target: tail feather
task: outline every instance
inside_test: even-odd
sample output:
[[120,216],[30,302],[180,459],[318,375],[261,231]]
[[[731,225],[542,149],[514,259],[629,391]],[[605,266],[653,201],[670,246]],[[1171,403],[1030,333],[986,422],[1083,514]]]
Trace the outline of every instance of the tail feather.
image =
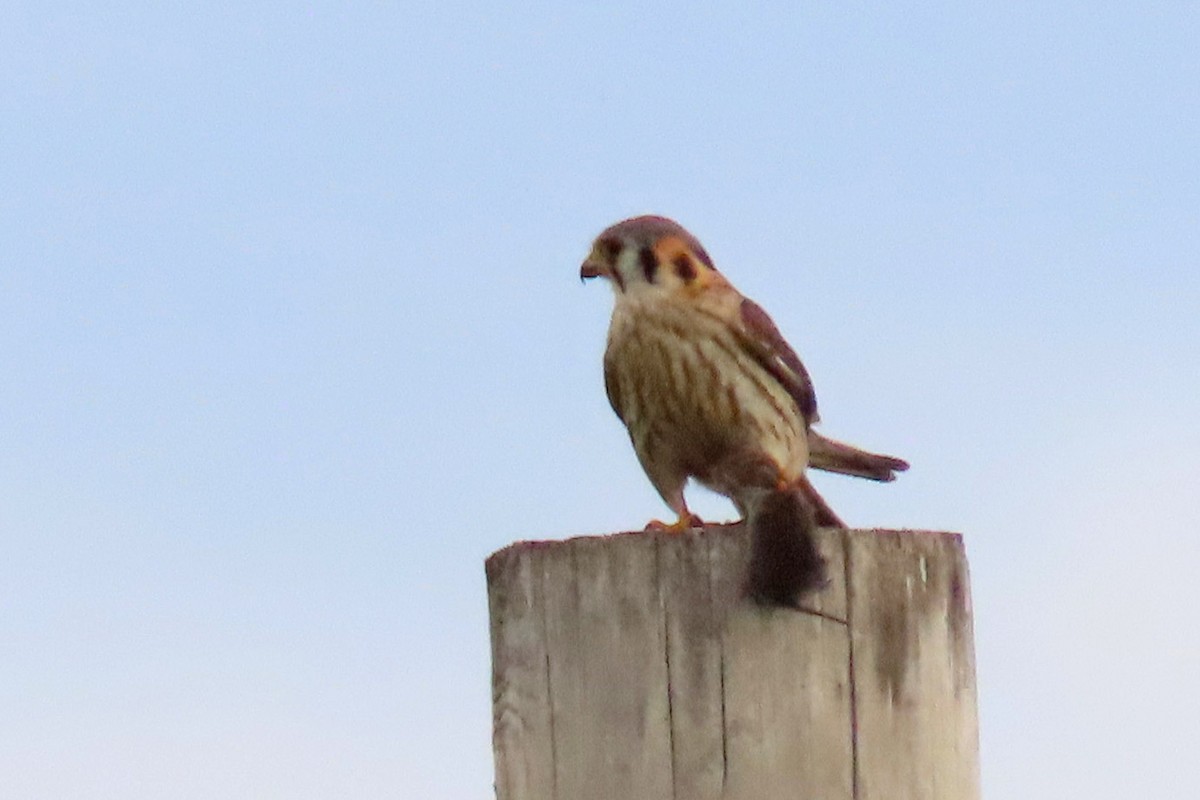
[[746,588],[747,594],[760,605],[796,607],[801,595],[826,585],[826,564],[815,544],[813,533],[816,526],[813,512],[800,492],[792,490],[776,490],[767,494],[751,509],[748,521],[752,535],[751,552]]
[[865,451],[848,444],[827,438],[811,428],[808,433],[809,466],[816,469],[886,482],[895,480],[895,473],[907,470],[909,465],[906,461],[890,456]]

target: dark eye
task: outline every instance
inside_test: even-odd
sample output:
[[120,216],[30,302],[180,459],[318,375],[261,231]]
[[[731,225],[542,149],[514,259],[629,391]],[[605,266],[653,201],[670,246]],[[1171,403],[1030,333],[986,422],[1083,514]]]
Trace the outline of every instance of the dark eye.
[[614,264],[622,248],[620,241],[615,239],[602,239],[597,242],[597,249],[603,257],[609,264]]
[[695,279],[697,274],[696,267],[690,256],[684,253],[680,253],[673,258],[672,262],[676,275],[685,282],[690,282]]

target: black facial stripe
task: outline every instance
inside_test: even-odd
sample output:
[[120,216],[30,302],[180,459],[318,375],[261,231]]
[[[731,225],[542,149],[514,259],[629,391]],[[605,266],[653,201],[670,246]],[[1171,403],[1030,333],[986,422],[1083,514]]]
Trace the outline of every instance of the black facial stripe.
[[681,253],[672,258],[672,264],[678,277],[686,282],[690,282],[695,279],[697,274],[695,265],[690,257],[685,253]]
[[646,281],[652,283],[654,282],[658,267],[658,259],[652,248],[648,247],[644,247],[639,252],[639,258]]

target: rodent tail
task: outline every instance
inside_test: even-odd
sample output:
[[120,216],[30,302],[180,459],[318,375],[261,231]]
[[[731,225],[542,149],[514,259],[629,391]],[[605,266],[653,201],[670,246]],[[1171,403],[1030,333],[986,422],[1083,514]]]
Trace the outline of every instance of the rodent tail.
[[750,510],[748,520],[751,533],[751,552],[746,587],[746,594],[761,605],[796,607],[802,594],[826,586],[826,563],[816,548],[813,532],[816,526],[813,514],[800,492],[790,489],[767,492]]

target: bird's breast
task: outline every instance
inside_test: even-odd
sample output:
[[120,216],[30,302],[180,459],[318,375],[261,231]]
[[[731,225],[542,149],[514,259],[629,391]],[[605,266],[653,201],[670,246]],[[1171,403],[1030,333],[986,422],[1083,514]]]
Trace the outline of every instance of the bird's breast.
[[792,397],[743,345],[737,333],[716,313],[690,305],[666,302],[619,305],[614,312],[605,359],[614,405],[629,429],[632,441],[642,458],[671,458],[690,474],[724,492],[725,481],[714,476],[746,461],[767,462],[792,478],[802,472],[807,462],[806,426]]

